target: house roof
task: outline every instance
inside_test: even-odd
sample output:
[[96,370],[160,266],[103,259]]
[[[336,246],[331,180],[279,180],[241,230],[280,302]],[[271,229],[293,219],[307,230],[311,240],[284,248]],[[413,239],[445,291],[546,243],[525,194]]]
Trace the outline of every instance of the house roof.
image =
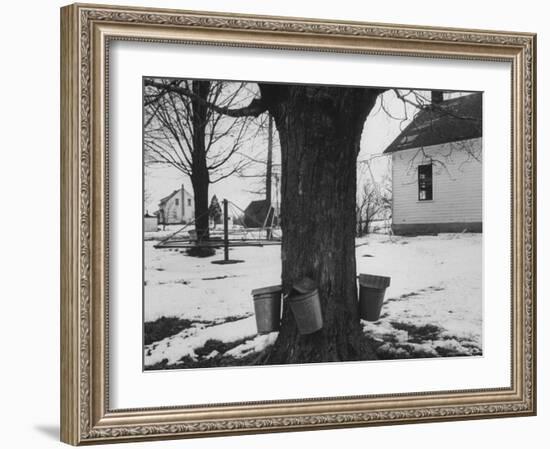
[[259,227],[263,226],[266,216],[270,210],[270,205],[266,199],[261,200],[257,200],[251,201],[244,211],[245,215],[244,220],[245,226],[250,227]]
[[476,93],[450,99],[442,102],[437,105],[429,105],[418,113],[413,120],[391,144],[384,150],[384,154],[392,153],[412,148],[417,148],[475,138],[482,136],[482,93]]
[[[167,196],[161,199],[160,198],[159,205],[163,205],[175,195],[180,192],[181,192],[182,188],[180,188],[175,190]],[[186,197],[191,196],[187,190],[183,189]]]
[[176,194],[182,191],[180,190],[182,189],[179,189],[175,190],[170,194],[167,196],[163,198],[159,201],[159,204],[163,204],[167,202],[170,199]]
[[269,207],[270,206],[266,199],[262,200],[259,200],[251,201],[245,210],[245,214],[249,215],[250,216],[256,216],[261,215],[265,216]]

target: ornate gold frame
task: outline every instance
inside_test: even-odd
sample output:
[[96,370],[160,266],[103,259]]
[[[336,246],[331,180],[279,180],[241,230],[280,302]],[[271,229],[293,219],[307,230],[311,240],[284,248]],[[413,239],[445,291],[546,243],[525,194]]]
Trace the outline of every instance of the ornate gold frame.
[[[61,10],[61,395],[61,440],[73,444],[303,430],[358,426],[528,415],[536,414],[535,326],[536,196],[535,124],[536,38],[535,34],[287,18],[75,4]],[[110,410],[108,404],[107,324],[107,293],[106,160],[106,59],[109,41],[114,39],[167,42],[197,42],[222,45],[394,55],[509,61],[512,67],[512,376],[510,388],[499,389],[248,403],[224,405],[134,410]]]

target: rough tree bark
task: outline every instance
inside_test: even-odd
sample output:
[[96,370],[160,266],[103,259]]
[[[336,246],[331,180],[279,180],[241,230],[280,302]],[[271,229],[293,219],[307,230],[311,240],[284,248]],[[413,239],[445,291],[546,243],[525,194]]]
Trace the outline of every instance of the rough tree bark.
[[273,347],[262,362],[270,364],[360,360],[376,357],[364,341],[358,314],[356,282],[355,242],[356,208],[356,162],[364,123],[381,90],[375,89],[320,86],[292,86],[260,84],[262,100],[274,118],[280,136],[282,171],[282,274],[283,292],[288,293],[293,283],[306,276],[316,281],[319,290],[324,324],[324,328],[312,335],[300,336],[289,307],[284,308],[281,331]]
[[205,138],[206,128],[209,111],[206,102],[210,89],[211,81],[198,81],[196,80],[192,82],[192,90],[195,97],[191,99],[193,111],[193,116],[192,121],[193,129],[192,140],[193,138],[192,172],[191,181],[193,186],[195,206],[195,226],[198,241],[204,240],[209,238],[209,205],[208,194],[210,181],[206,155]]

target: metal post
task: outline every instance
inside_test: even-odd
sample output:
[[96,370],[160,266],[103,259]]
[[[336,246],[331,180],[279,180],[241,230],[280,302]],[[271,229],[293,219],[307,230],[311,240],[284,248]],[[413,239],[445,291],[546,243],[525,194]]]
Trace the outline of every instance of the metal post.
[[273,151],[273,118],[271,114],[269,114],[268,121],[268,148],[266,166],[266,200],[268,207],[271,206],[272,200],[272,183]]
[[224,260],[227,262],[229,259],[229,248],[228,227],[228,200],[224,198],[223,202],[224,224]]

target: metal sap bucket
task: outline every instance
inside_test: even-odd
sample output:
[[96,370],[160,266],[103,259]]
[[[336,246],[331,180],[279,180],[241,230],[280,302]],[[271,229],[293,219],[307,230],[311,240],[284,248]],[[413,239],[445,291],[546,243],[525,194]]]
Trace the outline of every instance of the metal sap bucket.
[[278,285],[252,290],[254,305],[257,330],[259,334],[266,334],[279,330],[281,313],[281,301],[282,287]]
[[359,305],[360,317],[368,321],[376,321],[379,319],[386,289],[390,284],[391,277],[380,276],[365,274],[359,274]]
[[305,278],[293,285],[292,289],[287,299],[297,324],[298,330],[300,334],[305,335],[313,333],[319,330],[323,327],[323,321],[319,294],[314,282],[310,278]]

